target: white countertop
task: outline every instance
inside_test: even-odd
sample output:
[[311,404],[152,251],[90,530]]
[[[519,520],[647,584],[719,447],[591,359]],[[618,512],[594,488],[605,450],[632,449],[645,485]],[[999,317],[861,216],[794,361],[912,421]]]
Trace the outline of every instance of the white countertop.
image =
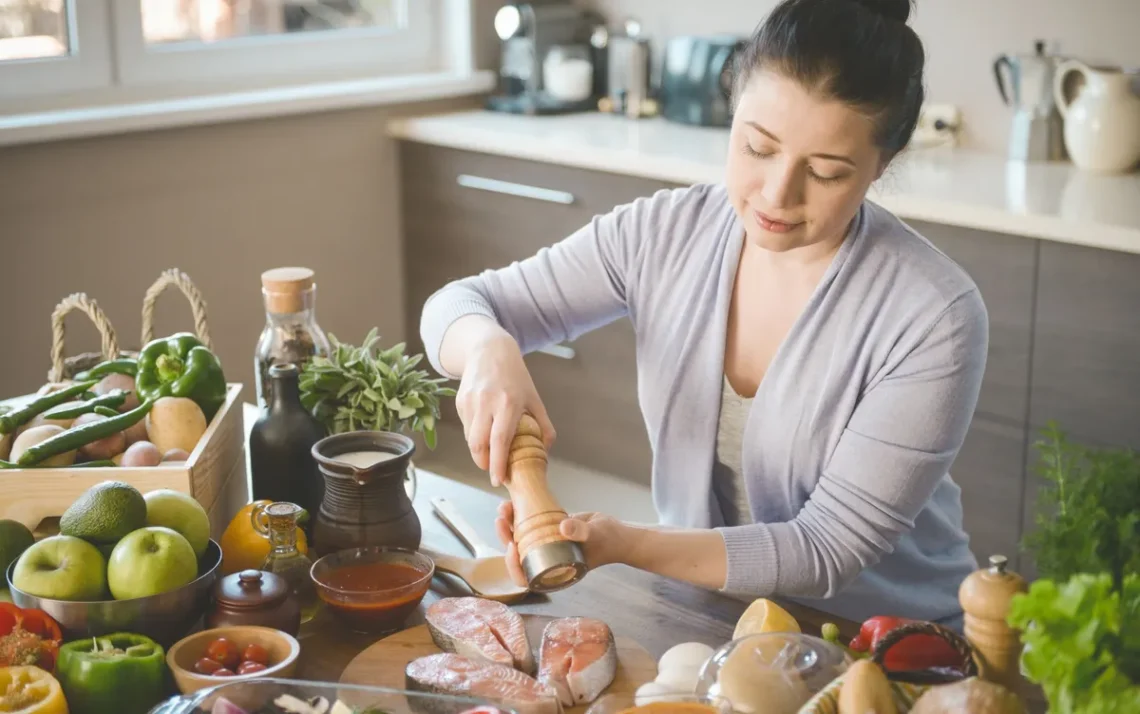
[[[913,219],[1140,254],[1140,172],[1121,176],[1101,176],[1080,171],[1067,162],[1028,164],[1006,161],[1005,157],[946,148],[920,148],[898,158],[869,196],[904,219]],[[684,184],[721,181],[728,148],[727,129],[685,126],[657,118],[635,121],[619,116],[596,113],[535,117],[476,111],[396,119],[389,123],[389,133],[396,138],[449,147]]]

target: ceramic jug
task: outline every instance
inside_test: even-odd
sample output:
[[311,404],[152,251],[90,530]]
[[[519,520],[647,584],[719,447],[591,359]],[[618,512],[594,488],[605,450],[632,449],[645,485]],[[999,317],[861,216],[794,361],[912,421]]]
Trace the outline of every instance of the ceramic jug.
[[[1080,168],[1097,173],[1124,173],[1132,169],[1140,159],[1140,98],[1132,88],[1136,75],[1112,68],[1091,67],[1077,60],[1068,60],[1059,66],[1055,77],[1054,88],[1058,107],[1064,119],[1064,137],[1067,150],[1074,163]],[[1065,86],[1073,73],[1083,75],[1083,85],[1071,97]]]

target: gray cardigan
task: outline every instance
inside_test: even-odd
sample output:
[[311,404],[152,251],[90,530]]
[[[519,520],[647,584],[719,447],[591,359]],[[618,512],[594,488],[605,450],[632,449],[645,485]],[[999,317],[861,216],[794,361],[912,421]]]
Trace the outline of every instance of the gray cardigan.
[[639,399],[653,452],[652,494],[663,525],[718,529],[726,543],[728,568],[725,592],[752,597],[779,595],[855,621],[882,613],[960,625],[959,584],[978,565],[963,530],[960,489],[948,472],[965,438],[978,396],[988,347],[988,315],[975,284],[959,266],[885,209],[865,200],[834,260],[774,358],[758,390],[745,429],[742,466],[755,524],[725,525],[710,486],[721,394],[727,314],[744,232],[721,185],[698,185],[659,192],[596,217],[575,233],[523,261],[451,283],[430,297],[423,309],[421,332],[430,364],[444,376],[438,355],[446,328],[460,316],[475,313],[495,318],[528,353],[627,316],[636,331]]

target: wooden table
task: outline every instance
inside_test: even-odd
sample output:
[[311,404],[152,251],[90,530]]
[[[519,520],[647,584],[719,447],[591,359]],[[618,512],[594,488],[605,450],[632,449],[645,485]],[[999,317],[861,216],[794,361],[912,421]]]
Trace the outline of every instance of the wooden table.
[[[713,592],[615,564],[597,569],[571,588],[546,596],[534,595],[514,607],[518,612],[556,616],[587,615],[604,619],[617,635],[633,638],[657,658],[674,644],[693,640],[717,647],[730,640],[735,624],[747,603]],[[423,527],[423,544],[454,555],[471,555],[459,541],[431,512],[430,499],[443,496],[458,506],[483,537],[496,544],[493,522],[499,498],[480,490],[419,469],[418,487],[414,502]],[[300,636],[302,647],[297,678],[318,681],[338,681],[342,671],[353,658],[377,639],[373,636],[355,634],[330,625],[323,614],[303,626]],[[847,638],[854,635],[856,625],[813,610],[788,605],[806,633],[817,634],[822,623],[835,622]],[[442,596],[470,594],[460,584],[456,585],[448,576],[437,577],[432,589],[409,623],[409,627],[423,622],[423,609]]]

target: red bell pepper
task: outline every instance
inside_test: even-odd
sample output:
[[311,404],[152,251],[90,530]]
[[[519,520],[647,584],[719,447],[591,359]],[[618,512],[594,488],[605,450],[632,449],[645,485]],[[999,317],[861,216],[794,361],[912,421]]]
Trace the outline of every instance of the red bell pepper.
[[[906,637],[888,650],[883,662],[884,668],[894,671],[921,670],[938,667],[960,667],[963,663],[962,655],[945,640],[934,635],[922,634],[914,634]],[[891,630],[916,621],[898,617],[878,616],[869,619],[862,623],[859,634],[851,641],[849,647],[856,652],[871,653],[877,645]]]
[[34,665],[49,672],[54,671],[59,649],[63,638],[59,624],[49,614],[37,609],[22,609],[10,603],[0,603],[0,667]]

